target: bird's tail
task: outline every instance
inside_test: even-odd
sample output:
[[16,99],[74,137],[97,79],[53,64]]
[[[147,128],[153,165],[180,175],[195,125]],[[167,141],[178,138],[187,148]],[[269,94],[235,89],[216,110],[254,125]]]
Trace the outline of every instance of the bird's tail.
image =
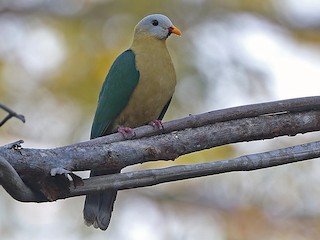
[[[102,230],[106,230],[108,226],[110,221],[114,203],[116,198],[117,192],[116,190],[109,190],[105,191],[86,195],[83,212],[84,218],[86,225],[91,226],[92,224],[95,228],[99,228]],[[117,169],[109,169],[111,170],[91,171],[90,177],[95,176],[111,174],[118,173],[121,171]]]

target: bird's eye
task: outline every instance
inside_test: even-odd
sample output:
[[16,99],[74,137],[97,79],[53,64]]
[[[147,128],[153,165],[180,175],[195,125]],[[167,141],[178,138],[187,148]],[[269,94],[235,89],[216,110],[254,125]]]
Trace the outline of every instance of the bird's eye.
[[153,26],[158,26],[159,22],[157,20],[153,20],[152,23]]

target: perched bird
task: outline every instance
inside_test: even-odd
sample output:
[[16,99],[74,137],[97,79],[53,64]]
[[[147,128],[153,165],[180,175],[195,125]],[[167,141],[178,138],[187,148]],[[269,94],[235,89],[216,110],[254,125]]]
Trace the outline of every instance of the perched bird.
[[[162,126],[161,121],[170,103],[176,84],[176,77],[174,68],[168,51],[166,45],[166,40],[172,33],[181,36],[180,30],[174,26],[168,17],[160,14],[154,14],[145,17],[136,25],[132,44],[130,48],[117,57],[110,69],[103,84],[99,97],[98,104],[91,131],[91,139],[120,131],[123,135],[132,134],[132,128],[147,124],[151,122],[158,127]],[[113,190],[109,190],[98,193],[87,195],[83,211],[85,222],[88,226],[92,225],[96,228],[106,230],[109,224],[117,191]],[[106,170],[92,170],[90,176],[111,174],[120,172],[121,169],[108,169]]]

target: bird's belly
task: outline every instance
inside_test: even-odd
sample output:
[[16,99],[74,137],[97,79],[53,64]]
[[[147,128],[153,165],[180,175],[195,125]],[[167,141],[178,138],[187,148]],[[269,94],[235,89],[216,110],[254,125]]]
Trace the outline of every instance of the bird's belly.
[[161,112],[173,94],[174,87],[168,86],[161,86],[161,84],[156,84],[154,81],[155,86],[141,85],[141,87],[138,86],[130,99],[128,104],[124,110],[117,118],[115,122],[116,128],[120,126],[124,126],[134,128],[148,123],[153,120],[158,119]]

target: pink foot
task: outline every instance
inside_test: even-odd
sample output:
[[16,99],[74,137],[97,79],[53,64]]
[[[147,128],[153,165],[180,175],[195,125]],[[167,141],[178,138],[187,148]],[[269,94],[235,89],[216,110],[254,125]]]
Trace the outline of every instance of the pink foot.
[[136,135],[133,129],[128,127],[119,127],[117,130],[118,132],[122,134],[125,139],[131,139],[136,136]]
[[158,129],[163,130],[164,128],[161,120],[151,120],[153,121],[149,122],[149,126],[150,125],[154,127],[157,127]]

